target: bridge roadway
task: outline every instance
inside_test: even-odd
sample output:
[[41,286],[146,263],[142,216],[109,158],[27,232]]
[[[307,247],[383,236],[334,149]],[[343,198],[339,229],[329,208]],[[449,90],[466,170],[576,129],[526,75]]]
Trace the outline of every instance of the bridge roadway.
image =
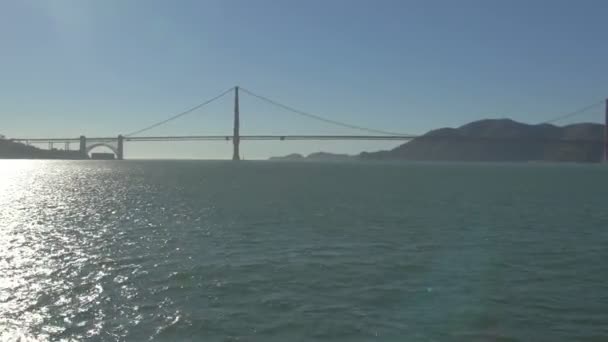
[[[255,140],[259,141],[268,140],[290,141],[305,140],[323,140],[327,141],[334,140],[365,140],[406,141],[419,137],[415,135],[240,135],[238,140]],[[201,135],[199,136],[154,136],[132,137],[124,136],[124,141],[131,142],[151,142],[208,141],[229,141],[233,140],[233,135]],[[79,137],[74,138],[12,138],[13,141],[28,143],[75,143],[80,141]],[[100,143],[117,141],[117,137],[86,137],[87,142],[93,142]]]

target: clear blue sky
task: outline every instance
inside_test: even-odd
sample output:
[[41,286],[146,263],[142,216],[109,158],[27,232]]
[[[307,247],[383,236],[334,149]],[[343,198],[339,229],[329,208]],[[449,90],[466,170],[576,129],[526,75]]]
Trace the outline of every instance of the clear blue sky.
[[[13,137],[103,135],[126,133],[158,121],[205,100],[236,84],[297,108],[354,124],[407,133],[422,133],[435,127],[456,126],[485,117],[508,117],[533,124],[608,98],[608,1],[602,0],[494,0],[394,0],[241,0],[97,0],[5,0],[0,3],[0,133]],[[244,97],[242,103],[242,134],[300,133],[355,134],[359,132],[313,123],[272,108],[256,100]],[[182,134],[229,134],[231,127],[231,99],[225,98],[179,121],[149,132],[155,135]],[[323,150],[349,153],[395,146],[391,143],[243,142],[243,151],[248,159],[292,152],[312,152]],[[125,149],[128,157],[230,158],[230,145],[223,142],[209,143],[156,144],[130,143]],[[603,108],[597,107],[576,121],[601,121]]]

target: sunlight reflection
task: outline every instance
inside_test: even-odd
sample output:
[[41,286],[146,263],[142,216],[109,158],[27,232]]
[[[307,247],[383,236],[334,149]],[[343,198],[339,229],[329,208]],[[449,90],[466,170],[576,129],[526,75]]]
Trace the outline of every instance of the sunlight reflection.
[[12,160],[2,160],[0,164],[0,247],[0,332],[0,341],[45,341],[49,339],[49,334],[56,332],[52,325],[44,323],[50,318],[48,306],[53,300],[53,292],[66,288],[65,279],[50,276],[60,271],[69,255],[62,255],[58,258],[53,258],[52,250],[64,244],[74,248],[77,244],[73,237],[67,237],[68,243],[65,242],[66,232],[56,228],[53,221],[58,214],[57,210],[67,198],[61,188],[67,183],[64,177],[52,167],[57,164],[50,161]]

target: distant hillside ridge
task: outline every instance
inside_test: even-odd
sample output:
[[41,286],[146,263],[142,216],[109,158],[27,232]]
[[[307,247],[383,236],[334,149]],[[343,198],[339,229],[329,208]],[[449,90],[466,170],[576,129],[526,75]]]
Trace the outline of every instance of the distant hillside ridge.
[[549,124],[543,124],[533,125],[521,123],[510,119],[485,119],[466,124],[457,128],[442,128],[430,131],[423,135],[388,151],[370,152],[363,152],[358,157],[365,160],[380,160],[387,159],[433,161],[512,161],[516,162],[539,161],[574,162],[599,162],[603,159],[604,141],[604,125],[593,123],[579,123],[561,127]]
[[54,149],[52,150],[46,150],[5,139],[0,139],[0,159],[83,159],[79,151],[67,151]]
[[277,157],[272,157],[268,160],[279,161],[336,161],[353,160],[357,157],[346,154],[339,154],[323,152],[316,152],[310,154],[306,157],[300,154],[296,153],[290,154],[285,156]]

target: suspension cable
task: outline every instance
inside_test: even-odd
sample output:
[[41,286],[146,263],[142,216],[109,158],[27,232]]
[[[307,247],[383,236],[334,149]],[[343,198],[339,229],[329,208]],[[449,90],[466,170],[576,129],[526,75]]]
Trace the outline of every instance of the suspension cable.
[[244,88],[239,88],[244,92],[254,97],[281,108],[296,114],[320,121],[338,126],[354,129],[371,133],[387,135],[402,135],[407,136],[408,134],[401,133],[397,133],[354,125],[323,117],[296,109],[294,108],[275,101],[263,96],[254,93]]
[[217,100],[221,98],[229,93],[234,90],[234,87],[231,87],[220,94],[187,110],[172,116],[166,119],[133,132],[125,135],[127,137],[133,136],[139,134],[157,127],[174,120],[179,118],[192,112]]
[[595,108],[603,104],[604,100],[592,104],[584,107],[572,112],[564,114],[546,121],[541,122],[541,124],[548,124],[563,120],[572,117],[583,114],[584,113],[591,109]]

